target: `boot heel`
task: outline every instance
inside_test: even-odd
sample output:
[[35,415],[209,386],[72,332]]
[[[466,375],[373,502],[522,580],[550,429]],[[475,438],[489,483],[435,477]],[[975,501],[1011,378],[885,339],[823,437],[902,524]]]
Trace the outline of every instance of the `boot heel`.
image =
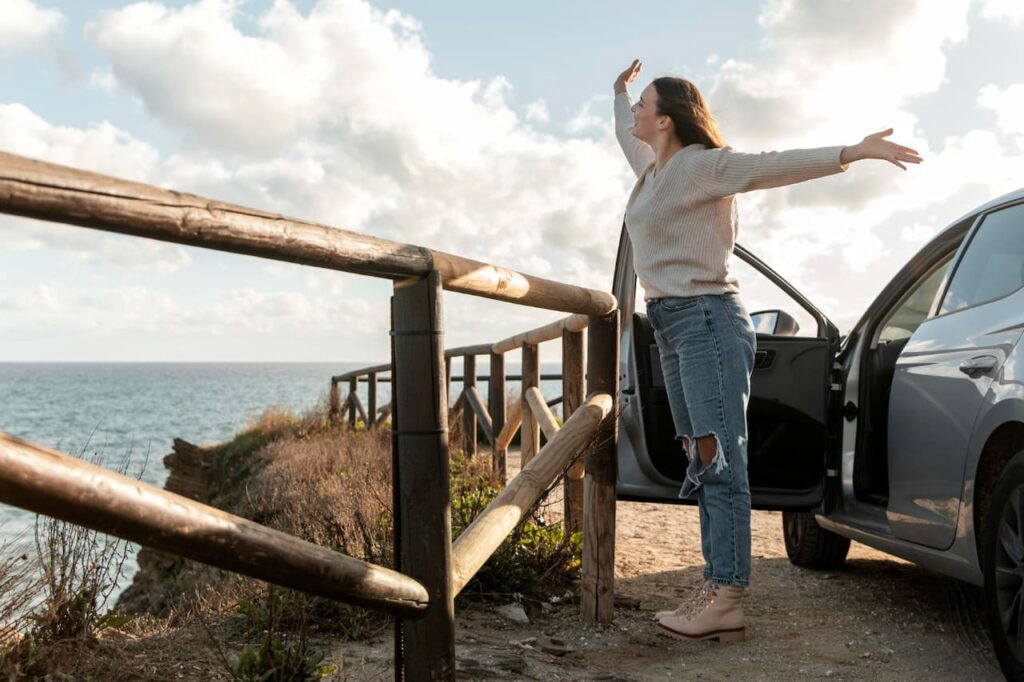
[[740,629],[740,630],[721,632],[717,638],[721,643],[731,643],[744,641],[746,639],[745,634],[745,629]]

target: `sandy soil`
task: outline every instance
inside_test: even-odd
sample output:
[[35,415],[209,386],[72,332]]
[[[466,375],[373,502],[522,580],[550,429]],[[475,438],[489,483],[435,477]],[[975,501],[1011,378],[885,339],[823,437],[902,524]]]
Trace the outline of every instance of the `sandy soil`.
[[[901,680],[1002,680],[972,590],[961,583],[855,543],[844,570],[818,572],[795,567],[786,559],[779,513],[753,512],[753,581],[747,597],[748,641],[736,644],[680,643],[658,635],[651,619],[654,611],[674,606],[700,576],[699,524],[695,508],[639,503],[619,503],[617,523],[617,595],[639,600],[639,607],[619,606],[613,625],[583,626],[575,604],[558,605],[546,610],[528,607],[530,624],[514,624],[486,605],[470,605],[458,612],[457,653],[461,679],[509,678],[552,680],[774,679]],[[374,641],[341,647],[346,679],[392,679],[390,633]],[[530,639],[547,636],[564,640],[572,651],[561,657],[540,651]]]
[[[752,582],[745,604],[749,640],[735,644],[677,642],[658,635],[651,616],[655,610],[674,607],[702,573],[697,508],[622,501],[617,511],[617,597],[622,599],[613,624],[587,626],[580,623],[576,604],[526,605],[530,624],[517,624],[500,615],[493,606],[472,604],[457,610],[457,656],[460,679],[614,680],[703,679],[707,680],[808,679],[863,680],[1002,680],[972,587],[855,543],[842,571],[815,571],[794,567],[786,558],[779,513],[754,512],[752,520]],[[341,645],[329,658],[343,661],[345,679],[362,680],[393,679],[390,630],[373,641]],[[539,645],[547,636],[563,640],[571,651],[559,657],[543,651]]]

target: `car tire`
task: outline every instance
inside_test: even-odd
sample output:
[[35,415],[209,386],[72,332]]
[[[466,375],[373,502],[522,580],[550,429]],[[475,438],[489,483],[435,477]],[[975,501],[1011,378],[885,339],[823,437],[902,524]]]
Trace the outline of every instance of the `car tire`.
[[783,511],[783,531],[787,556],[792,564],[806,568],[821,569],[838,569],[844,564],[850,547],[850,540],[819,526],[812,513]]
[[988,501],[986,516],[983,522],[982,553],[982,568],[984,576],[983,596],[989,631],[998,660],[1007,679],[1024,679],[1024,602],[1024,546],[1024,449],[1014,455],[1002,471]]

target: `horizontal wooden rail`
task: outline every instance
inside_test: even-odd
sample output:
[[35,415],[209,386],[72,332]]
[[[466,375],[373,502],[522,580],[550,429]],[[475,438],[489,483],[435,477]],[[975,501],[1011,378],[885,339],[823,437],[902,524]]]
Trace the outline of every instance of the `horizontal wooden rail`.
[[430,249],[291,218],[130,181],[0,152],[0,212],[188,245],[391,279],[420,278],[435,270],[440,273],[443,289],[536,307],[589,315],[603,315],[617,308],[612,294],[526,275],[497,266]]
[[468,356],[487,355],[491,353],[492,344],[477,344],[477,345],[458,347],[452,348],[445,350],[445,357],[447,358]]
[[364,562],[109,470],[0,432],[0,501],[224,569],[302,591],[389,612],[405,617],[415,617],[428,606],[428,591],[417,581],[396,571]]
[[[540,376],[541,381],[556,381],[562,379],[562,374],[557,374],[547,373]],[[332,383],[337,383],[350,380],[353,373],[348,373],[348,375],[340,375],[335,377],[331,377]],[[357,380],[362,383],[367,383],[370,379],[365,375],[369,373],[365,370],[358,370],[361,374],[357,375]],[[517,374],[511,374],[504,377],[508,381],[521,381],[522,376]],[[490,382],[490,377],[485,374],[477,377],[477,382]],[[375,381],[383,383],[391,383],[391,377],[377,377]],[[460,382],[464,380],[464,377],[460,375],[455,375],[450,378],[451,381]]]
[[342,382],[367,375],[371,373],[391,372],[391,364],[381,364],[383,365],[371,366],[351,371],[331,377],[331,382]]
[[452,550],[452,575],[453,593],[458,594],[532,507],[594,435],[599,424],[612,411],[613,401],[609,394],[592,394],[543,448],[462,533],[454,543]]
[[560,338],[564,331],[578,332],[586,329],[589,321],[587,316],[576,314],[567,317],[537,328],[521,333],[497,342],[492,345],[492,353],[502,353],[518,349],[524,344],[534,345]]

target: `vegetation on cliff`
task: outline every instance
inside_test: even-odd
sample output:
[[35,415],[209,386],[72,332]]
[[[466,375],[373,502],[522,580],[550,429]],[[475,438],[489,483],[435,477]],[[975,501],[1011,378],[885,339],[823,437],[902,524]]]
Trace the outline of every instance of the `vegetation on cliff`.
[[[94,678],[257,679],[316,679],[339,669],[340,662],[323,657],[328,643],[382,633],[390,621],[382,614],[289,590],[145,548],[138,553],[139,570],[112,610],[104,611],[105,597],[118,579],[125,544],[61,522],[40,521],[45,543],[37,543],[35,560],[27,554],[0,561],[0,616],[5,617],[0,664],[9,678],[90,679]],[[387,428],[353,431],[347,425],[330,421],[321,408],[300,417],[272,408],[228,443],[202,448],[177,439],[165,463],[169,472],[168,489],[338,551],[384,566],[392,566],[391,441]],[[514,532],[462,593],[461,599],[521,600],[538,604],[551,592],[564,593],[576,576],[580,558],[580,537],[564,538],[560,524],[547,524],[537,511]],[[472,458],[452,452],[452,535],[463,530],[499,491],[487,452]]]

